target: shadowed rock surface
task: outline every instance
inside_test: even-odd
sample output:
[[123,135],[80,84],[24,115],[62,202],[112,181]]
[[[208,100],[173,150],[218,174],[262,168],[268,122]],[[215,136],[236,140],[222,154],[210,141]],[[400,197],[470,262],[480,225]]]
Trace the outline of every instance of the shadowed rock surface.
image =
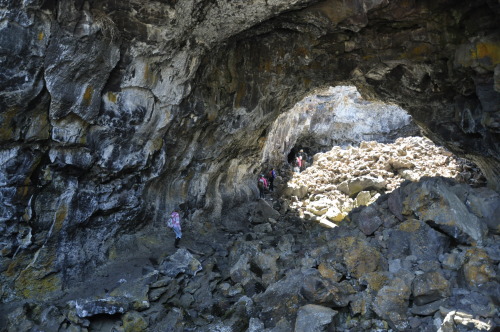
[[[121,330],[183,330],[258,329],[293,330],[298,309],[302,325],[314,311],[326,313],[325,323],[345,328],[399,329],[435,327],[439,319],[446,318],[446,328],[495,318],[498,295],[498,255],[494,240],[498,233],[498,206],[492,192],[436,180],[406,185],[386,198],[396,216],[377,215],[381,221],[357,231],[356,215],[344,233],[311,226],[296,216],[287,217],[286,203],[273,202],[280,216],[261,205],[259,214],[251,207],[258,191],[255,182],[266,144],[283,141],[288,133],[268,136],[276,120],[306,95],[336,85],[355,85],[365,99],[392,102],[406,109],[427,137],[479,165],[492,189],[497,191],[500,181],[499,3],[494,1],[417,1],[361,0],[230,1],[21,1],[0,1],[0,191],[1,295],[0,322],[11,330],[105,330],[118,323]],[[178,205],[186,222],[183,241],[190,251],[173,257],[172,235],[164,226],[165,215]],[[413,237],[413,231],[434,232],[436,241],[450,243],[433,259],[423,256],[422,235]],[[414,193],[438,197],[435,207],[417,199],[399,209],[398,204]],[[428,277],[420,284],[433,286],[428,291],[410,285],[421,271]],[[168,266],[182,260],[178,275],[168,275],[159,266]],[[321,281],[303,291],[301,280],[311,275]],[[354,262],[368,252],[378,258],[359,267]],[[437,207],[446,207],[457,216],[451,224]],[[272,303],[272,292],[283,294],[289,290],[282,303]],[[382,236],[391,236],[390,246],[384,249]],[[438,275],[450,280],[449,293]],[[352,256],[341,244],[357,248]],[[473,226],[462,221],[474,214]],[[326,252],[336,259],[320,261]],[[461,202],[463,210],[454,210],[454,202]],[[308,304],[314,304],[340,312],[334,313]],[[355,320],[337,307],[349,309]],[[387,232],[378,234],[377,223]]]

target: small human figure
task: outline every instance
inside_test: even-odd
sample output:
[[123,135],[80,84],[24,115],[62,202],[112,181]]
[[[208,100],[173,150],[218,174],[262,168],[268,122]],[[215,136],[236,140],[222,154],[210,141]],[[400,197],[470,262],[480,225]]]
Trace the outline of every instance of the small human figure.
[[258,180],[259,198],[265,198],[265,196],[264,192],[268,185],[267,181],[264,175],[265,174],[261,174],[259,179]]
[[167,226],[173,229],[175,233],[176,236],[174,244],[176,248],[178,248],[179,242],[182,236],[182,234],[180,222],[180,217],[178,211],[178,209],[174,209],[169,218],[167,222]]
[[302,149],[301,149],[300,150],[297,154],[297,156],[302,157],[303,160],[305,156],[304,150]]
[[300,171],[302,167],[302,161],[301,156],[297,156],[295,162],[294,171],[298,173],[300,173]]
[[273,167],[271,169],[268,176],[269,182],[269,191],[272,192],[274,191],[274,183],[273,185],[274,180],[276,177],[276,172]]
[[306,167],[307,155],[304,151],[305,150],[301,149],[298,154],[297,154],[300,159],[300,163],[299,167],[300,171],[304,171]]

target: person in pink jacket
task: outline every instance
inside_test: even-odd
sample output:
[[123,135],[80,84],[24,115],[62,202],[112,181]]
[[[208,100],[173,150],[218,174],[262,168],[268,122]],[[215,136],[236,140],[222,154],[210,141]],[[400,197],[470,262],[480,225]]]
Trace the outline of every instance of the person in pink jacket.
[[182,236],[182,232],[180,222],[180,216],[178,212],[178,209],[174,209],[169,218],[167,223],[168,227],[172,228],[174,231],[176,236],[174,245],[177,249],[180,240]]
[[258,180],[259,198],[265,198],[265,190],[267,189],[268,185],[267,179],[265,178],[264,174],[261,174],[259,179]]

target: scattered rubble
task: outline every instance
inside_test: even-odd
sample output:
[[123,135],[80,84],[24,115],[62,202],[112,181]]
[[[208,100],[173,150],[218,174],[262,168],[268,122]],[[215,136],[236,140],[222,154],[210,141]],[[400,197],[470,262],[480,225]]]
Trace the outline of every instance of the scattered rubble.
[[480,183],[482,179],[481,174],[468,163],[459,160],[443,148],[437,146],[427,138],[421,137],[406,137],[397,139],[394,143],[386,144],[373,141],[363,142],[357,147],[349,146],[345,148],[337,146],[327,152],[314,155],[311,166],[301,173],[294,173],[289,182],[282,188],[282,193],[291,200],[291,207],[297,210],[301,217],[329,225],[328,221],[337,223],[343,220],[352,209],[361,206],[366,206],[374,202],[383,194],[390,193],[402,184],[405,180],[418,181],[423,177],[440,176],[476,183]]
[[[278,193],[238,207],[227,212],[222,220],[205,225],[205,233],[199,232],[190,238],[192,225],[186,220],[186,235],[177,250],[168,244],[170,232],[152,227],[132,240],[121,239],[131,252],[124,254],[121,268],[116,264],[98,271],[100,275],[109,275],[120,281],[111,288],[101,292],[99,284],[84,296],[68,288],[64,300],[53,300],[50,306],[35,302],[15,305],[8,315],[8,331],[32,330],[69,331],[205,331],[209,332],[354,331],[492,331],[499,326],[500,270],[500,194],[485,187],[476,188],[455,179],[462,171],[452,156],[421,138],[406,138],[384,148],[369,141],[358,148],[336,149],[314,157],[314,164],[291,180],[287,186],[277,180],[279,190],[288,196],[279,197]],[[150,254],[158,251],[166,254],[160,259],[149,259],[149,264],[142,264],[142,274],[129,274],[129,255]],[[322,227],[331,221],[335,222],[335,228]],[[346,217],[334,217],[333,208]],[[154,235],[162,241],[154,247]],[[334,199],[342,204],[331,205]],[[404,181],[408,175],[413,181]],[[423,160],[426,155],[431,162]]]

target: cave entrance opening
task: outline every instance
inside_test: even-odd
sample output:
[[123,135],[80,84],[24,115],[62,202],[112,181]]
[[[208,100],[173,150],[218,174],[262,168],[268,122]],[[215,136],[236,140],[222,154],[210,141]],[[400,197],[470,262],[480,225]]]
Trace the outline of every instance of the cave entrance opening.
[[338,86],[326,88],[304,98],[288,111],[280,115],[271,127],[263,152],[262,160],[263,164],[273,164],[278,165],[284,162],[293,163],[298,152],[302,150],[309,156],[330,150],[334,146],[355,146],[365,141],[392,142],[399,137],[420,135],[418,127],[413,123],[410,115],[400,107],[376,101],[368,101],[362,98],[355,86]]
[[[263,165],[282,165],[279,169],[283,182],[277,186],[279,195],[289,202],[289,207],[297,212],[300,217],[307,220],[317,221],[328,227],[334,227],[348,215],[354,208],[369,205],[376,201],[380,196],[393,191],[405,180],[417,181],[424,176],[434,177],[440,176],[458,179],[462,176],[465,160],[458,158],[442,147],[437,146],[430,140],[422,136],[419,129],[406,111],[396,105],[364,100],[354,86],[339,86],[329,88],[309,96],[299,102],[289,111],[279,116],[271,128],[263,153]],[[307,166],[299,170],[295,163],[297,157],[302,151]],[[473,171],[475,177],[481,176],[477,166]]]

